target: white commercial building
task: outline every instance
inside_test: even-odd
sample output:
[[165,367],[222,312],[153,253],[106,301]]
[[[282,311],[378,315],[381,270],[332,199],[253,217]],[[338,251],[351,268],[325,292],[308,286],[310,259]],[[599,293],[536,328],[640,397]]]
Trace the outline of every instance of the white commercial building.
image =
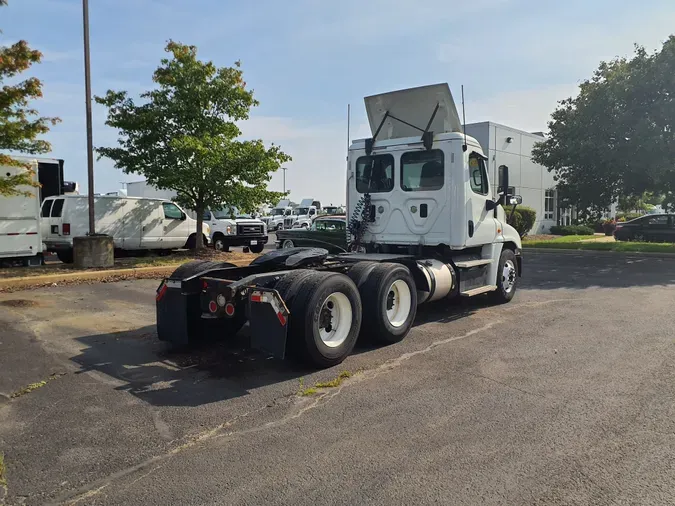
[[549,233],[550,227],[558,223],[569,224],[571,217],[569,212],[562,212],[558,209],[557,196],[553,174],[543,166],[535,163],[532,159],[532,151],[535,143],[545,140],[542,133],[531,133],[491,122],[466,124],[466,134],[478,140],[488,158],[490,178],[496,191],[498,183],[497,177],[499,165],[509,166],[509,184],[514,194],[522,196],[522,205],[533,208],[536,212],[536,222],[530,234]]

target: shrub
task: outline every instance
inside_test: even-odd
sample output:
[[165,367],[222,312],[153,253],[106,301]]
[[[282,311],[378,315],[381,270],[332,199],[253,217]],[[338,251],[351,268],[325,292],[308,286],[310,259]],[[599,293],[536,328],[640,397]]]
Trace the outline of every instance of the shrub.
[[582,225],[570,225],[568,226],[552,226],[550,230],[553,235],[569,236],[572,235],[594,235],[594,229],[588,226]]
[[511,209],[505,209],[507,216],[511,218],[507,222],[517,230],[521,237],[524,237],[532,228],[536,220],[536,211],[529,207],[523,206],[519,206],[513,211],[513,215]]
[[617,213],[617,221],[621,221],[623,218],[623,221],[630,221],[634,219],[636,219],[642,216],[644,216],[644,214],[634,213]]

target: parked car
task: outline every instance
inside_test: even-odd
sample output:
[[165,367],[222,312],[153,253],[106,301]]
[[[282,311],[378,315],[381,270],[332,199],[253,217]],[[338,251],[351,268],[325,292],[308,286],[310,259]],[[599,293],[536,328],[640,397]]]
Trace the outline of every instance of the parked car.
[[630,221],[617,223],[614,233],[615,239],[621,241],[662,242],[675,242],[675,215],[665,214],[659,214],[657,215],[648,215]]
[[346,216],[322,216],[315,219],[310,228],[299,228],[280,230],[276,233],[276,244],[279,249],[285,248],[302,247],[321,247],[335,253],[346,251],[347,246],[346,227]]
[[[96,232],[113,236],[115,250],[133,251],[154,250],[165,251],[183,248],[193,249],[196,245],[196,221],[177,205],[170,201],[161,199],[107,196],[95,196],[95,224]],[[41,210],[41,223],[42,235],[47,251],[54,252],[63,263],[73,262],[73,237],[86,235],[88,231],[88,203],[87,196],[64,196],[50,197],[44,200]],[[203,223],[204,244],[208,245],[210,229],[208,224]]]

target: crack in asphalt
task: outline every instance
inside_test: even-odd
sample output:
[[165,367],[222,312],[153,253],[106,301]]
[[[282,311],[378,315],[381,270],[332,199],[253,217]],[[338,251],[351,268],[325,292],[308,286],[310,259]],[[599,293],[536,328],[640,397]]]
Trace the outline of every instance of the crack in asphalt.
[[401,366],[414,357],[428,353],[436,348],[486,331],[501,323],[500,321],[492,321],[484,326],[471,330],[461,335],[435,341],[422,349],[405,353],[395,358],[387,360],[375,368],[361,372],[347,379],[338,388],[327,390],[312,398],[305,398],[294,396],[296,403],[302,405],[299,409],[273,421],[267,422],[259,426],[237,431],[225,431],[240,420],[268,409],[269,403],[263,407],[250,411],[196,435],[189,437],[187,442],[165,453],[148,459],[140,463],[89,484],[75,491],[61,496],[49,504],[64,504],[72,506],[101,493],[105,489],[116,481],[154,465],[149,471],[127,485],[124,490],[162,467],[161,462],[198,445],[207,441],[223,438],[231,439],[279,427],[301,417],[310,411],[326,404],[332,399],[340,395],[345,388],[372,379],[389,372]]

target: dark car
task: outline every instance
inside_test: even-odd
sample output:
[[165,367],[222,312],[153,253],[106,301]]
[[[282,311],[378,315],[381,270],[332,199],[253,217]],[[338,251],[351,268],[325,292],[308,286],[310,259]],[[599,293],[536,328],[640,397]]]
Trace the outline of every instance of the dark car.
[[300,228],[280,230],[276,233],[276,244],[279,249],[285,248],[302,247],[319,247],[324,248],[333,253],[345,252],[347,247],[346,230],[346,216],[320,216],[315,219],[309,229],[305,228]]
[[616,229],[614,233],[616,240],[623,241],[658,242],[675,242],[675,216],[667,214],[656,214],[644,216],[627,222],[616,224]]

